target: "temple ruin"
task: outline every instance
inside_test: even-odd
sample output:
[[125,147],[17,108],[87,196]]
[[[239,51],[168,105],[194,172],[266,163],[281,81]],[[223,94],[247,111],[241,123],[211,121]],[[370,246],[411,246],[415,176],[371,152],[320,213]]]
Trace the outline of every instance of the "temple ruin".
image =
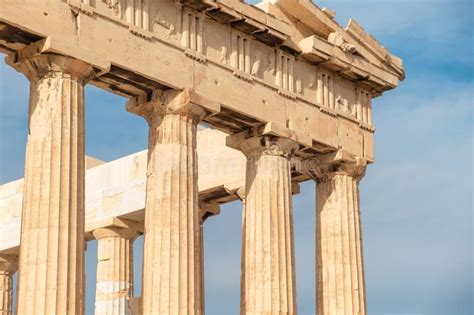
[[[366,314],[366,303],[358,186],[368,165],[374,162],[374,123],[372,119],[372,99],[396,87],[405,76],[401,59],[393,55],[352,19],[344,29],[335,20],[335,11],[320,8],[310,0],[265,0],[255,6],[238,0],[0,0],[0,52],[6,54],[5,62],[30,80],[29,125],[24,179],[0,186],[0,314],[84,314],[84,253],[87,240],[98,239],[98,258],[95,312],[101,314],[204,314],[203,236],[206,219],[219,213],[219,205],[235,200],[243,201],[242,240],[241,315],[297,314],[292,208],[292,195],[298,193],[300,181],[316,181],[316,297],[318,314]],[[107,163],[84,157],[84,88],[87,83],[127,98],[127,112],[143,117],[149,125],[148,150]],[[132,240],[144,233],[142,297],[133,297]],[[12,276],[18,270],[17,306],[12,305]],[[208,125],[209,129],[198,129],[198,124]]]

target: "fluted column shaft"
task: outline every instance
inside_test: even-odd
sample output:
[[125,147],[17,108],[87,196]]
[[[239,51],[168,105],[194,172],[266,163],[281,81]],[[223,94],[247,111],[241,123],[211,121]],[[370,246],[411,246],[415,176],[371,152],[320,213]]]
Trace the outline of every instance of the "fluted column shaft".
[[318,165],[317,184],[317,234],[316,238],[317,268],[317,306],[318,314],[333,315],[357,314],[362,315],[366,314],[366,306],[360,217],[358,184],[365,171],[365,161],[360,158],[352,162],[338,162]]
[[198,183],[196,141],[197,125],[203,114],[201,109],[191,104],[188,92],[168,91],[156,96],[156,101],[142,105],[130,110],[143,115],[149,123],[149,147],[145,220],[143,279],[143,314],[202,314],[201,291],[201,240],[197,181]]
[[133,242],[138,233],[132,229],[113,227],[105,227],[93,231],[94,236],[98,241],[98,259],[96,285],[95,315],[121,315],[130,314],[130,310],[128,304],[128,300],[133,297]]
[[267,136],[263,136],[248,139],[240,145],[240,149],[247,155],[246,185],[242,232],[243,236],[242,245],[241,314],[296,314],[295,268],[293,230],[290,158],[298,146],[292,140]]
[[11,63],[17,69],[23,73],[30,79],[29,130],[26,155],[19,265],[18,298],[18,314],[83,314],[84,236],[84,85],[94,74],[92,67],[80,61],[67,57],[56,55],[36,55],[36,56]]
[[13,276],[16,271],[18,266],[17,263],[18,258],[15,256],[0,254],[0,315],[11,315],[13,312]]

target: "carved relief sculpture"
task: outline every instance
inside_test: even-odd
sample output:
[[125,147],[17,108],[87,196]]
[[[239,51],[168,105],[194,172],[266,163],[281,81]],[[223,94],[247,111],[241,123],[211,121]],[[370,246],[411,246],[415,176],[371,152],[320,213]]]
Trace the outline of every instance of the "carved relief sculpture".
[[228,50],[226,46],[222,46],[221,49],[219,57],[219,62],[223,64],[227,64],[227,56]]
[[256,52],[255,54],[254,61],[252,66],[251,73],[252,75],[257,76],[259,72],[261,63],[261,56],[260,52]]
[[341,48],[344,52],[355,53],[357,52],[357,48],[356,46],[345,41],[341,34],[337,32],[333,32],[329,34],[328,39],[329,42]]
[[303,94],[303,88],[302,81],[298,79],[296,81],[296,92],[299,94]]
[[275,61],[276,55],[275,57],[275,52],[273,49],[272,53],[268,54],[268,70],[273,74],[275,74],[276,69],[275,66]]
[[120,16],[120,0],[102,0],[102,2],[104,2],[109,9],[112,9],[115,15],[116,16]]

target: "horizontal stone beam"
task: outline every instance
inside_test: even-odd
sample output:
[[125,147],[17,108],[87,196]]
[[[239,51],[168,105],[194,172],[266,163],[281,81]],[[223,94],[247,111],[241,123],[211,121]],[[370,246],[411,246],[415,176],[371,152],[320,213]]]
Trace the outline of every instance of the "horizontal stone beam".
[[[143,226],[145,201],[146,183],[147,151],[142,151],[104,164],[88,159],[94,167],[90,168],[86,171],[86,237],[91,238],[90,232],[97,228],[114,225],[132,228],[140,232]],[[218,204],[238,199],[237,190],[245,185],[245,172],[246,160],[243,154],[239,151],[226,147],[226,134],[217,130],[205,129],[199,131],[197,139],[199,170],[199,187],[201,203],[208,212],[218,212]],[[19,246],[23,190],[23,178],[0,186],[0,253],[11,253],[16,254]]]

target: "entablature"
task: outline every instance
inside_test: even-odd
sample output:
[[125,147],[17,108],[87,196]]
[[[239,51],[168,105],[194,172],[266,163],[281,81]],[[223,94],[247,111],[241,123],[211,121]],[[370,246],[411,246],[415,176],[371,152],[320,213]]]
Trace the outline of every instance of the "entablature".
[[[277,47],[268,45],[229,25],[225,25],[207,17],[206,13],[173,1],[149,2],[148,30],[142,28],[143,36],[131,32],[131,27],[139,28],[121,17],[137,16],[123,11],[120,6],[115,10],[112,2],[96,2],[91,15],[75,11],[70,3],[39,0],[30,6],[26,0],[9,0],[0,16],[0,42],[10,55],[9,60],[14,60],[33,53],[59,53],[89,62],[96,70],[96,77],[90,82],[99,87],[128,98],[149,98],[156,89],[188,89],[203,99],[202,103],[219,104],[219,110],[205,118],[204,122],[227,133],[234,133],[272,122],[303,133],[312,138],[314,152],[327,152],[340,147],[373,161],[373,136],[374,130],[370,117],[371,98],[376,94],[371,86],[362,81],[354,82],[348,79],[346,74],[331,68],[326,63],[317,65]],[[187,34],[183,28],[183,15],[188,17]],[[53,24],[50,20],[61,21],[61,28]],[[22,2],[25,10],[22,14],[17,9]],[[145,15],[140,11],[142,24]],[[8,29],[15,31],[2,32]]]

